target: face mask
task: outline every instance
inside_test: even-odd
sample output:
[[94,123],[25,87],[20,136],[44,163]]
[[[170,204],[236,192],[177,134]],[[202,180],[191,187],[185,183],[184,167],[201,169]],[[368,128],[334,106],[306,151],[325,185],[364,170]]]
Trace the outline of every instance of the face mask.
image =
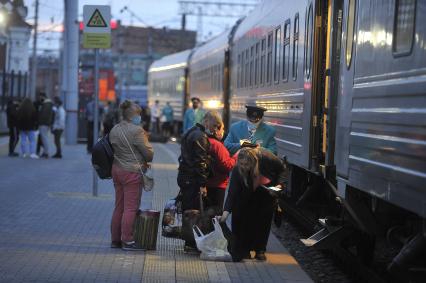
[[131,121],[134,125],[140,125],[141,121],[141,116],[134,116]]
[[254,130],[257,129],[257,128],[261,122],[261,120],[258,120],[260,121],[254,123],[249,121],[248,122],[248,127],[250,130]]

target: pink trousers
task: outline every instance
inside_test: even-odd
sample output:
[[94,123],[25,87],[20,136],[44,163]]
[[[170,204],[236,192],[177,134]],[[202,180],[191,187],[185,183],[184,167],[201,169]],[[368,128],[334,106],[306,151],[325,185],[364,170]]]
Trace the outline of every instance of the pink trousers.
[[112,170],[112,174],[115,190],[115,206],[111,222],[111,237],[112,241],[118,242],[122,241],[129,242],[134,240],[133,235],[133,227],[136,215],[140,205],[142,190],[142,176],[138,173],[127,171],[113,164]]

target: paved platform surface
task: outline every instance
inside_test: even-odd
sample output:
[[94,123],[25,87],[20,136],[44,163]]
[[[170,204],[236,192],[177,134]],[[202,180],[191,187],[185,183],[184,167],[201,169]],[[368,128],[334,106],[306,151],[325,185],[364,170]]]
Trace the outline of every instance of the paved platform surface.
[[[18,158],[0,157],[0,282],[312,282],[274,236],[270,236],[268,262],[258,262],[254,260],[242,263],[205,262],[200,260],[197,256],[184,254],[182,240],[163,238],[159,233],[157,251],[139,252],[129,252],[109,248],[110,239],[109,228],[113,205],[113,186],[111,181],[99,181],[99,197],[92,197],[92,172],[89,158],[83,145],[65,147],[63,160],[38,160]],[[175,144],[155,144],[155,172],[156,186],[153,193],[143,193],[142,206],[161,210],[165,201],[177,195],[176,174],[179,147]]]

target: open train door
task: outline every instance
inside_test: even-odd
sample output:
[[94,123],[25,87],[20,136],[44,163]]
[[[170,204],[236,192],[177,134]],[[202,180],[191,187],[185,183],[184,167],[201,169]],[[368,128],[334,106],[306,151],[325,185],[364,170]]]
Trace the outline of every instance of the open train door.
[[331,170],[334,171],[335,125],[337,93],[339,74],[341,35],[342,13],[342,1],[336,0],[317,0],[307,9],[306,28],[305,32],[306,36],[304,71],[305,85],[304,83],[305,92],[311,87],[312,95],[312,103],[310,153],[309,161],[311,170],[317,172],[321,171],[324,175]]

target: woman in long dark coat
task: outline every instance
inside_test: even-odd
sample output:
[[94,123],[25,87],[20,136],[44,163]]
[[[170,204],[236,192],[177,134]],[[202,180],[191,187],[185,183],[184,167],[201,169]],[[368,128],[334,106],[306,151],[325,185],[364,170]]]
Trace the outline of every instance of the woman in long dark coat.
[[237,163],[232,172],[229,185],[228,194],[225,202],[224,211],[220,219],[221,222],[225,222],[229,214],[232,213],[232,233],[234,238],[232,250],[233,261],[238,261],[251,258],[250,251],[254,250],[256,254],[255,258],[259,260],[266,260],[265,253],[270,231],[275,201],[274,193],[273,193],[265,187],[274,186],[281,188],[286,180],[285,166],[281,160],[269,151],[261,148],[244,148],[239,152]]

